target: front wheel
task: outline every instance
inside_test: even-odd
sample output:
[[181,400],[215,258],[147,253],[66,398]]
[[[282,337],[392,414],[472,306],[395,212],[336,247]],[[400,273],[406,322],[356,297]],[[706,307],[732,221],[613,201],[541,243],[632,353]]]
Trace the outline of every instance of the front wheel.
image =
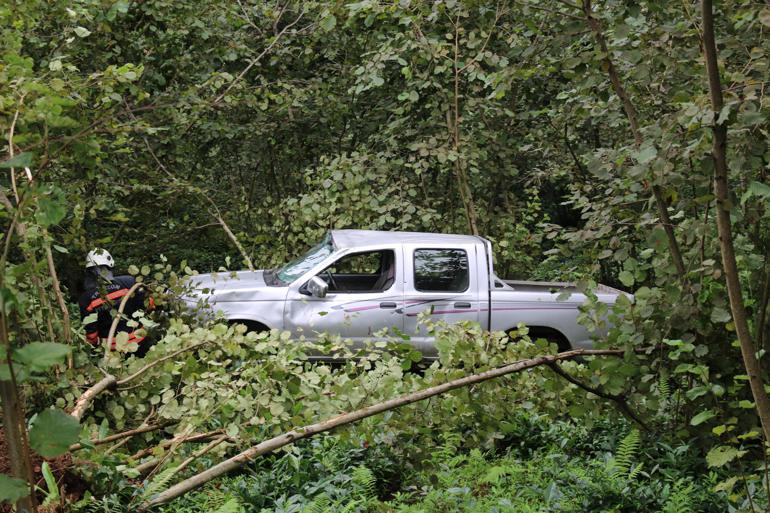
[[228,323],[231,326],[239,324],[246,326],[247,332],[254,332],[258,333],[266,331],[269,331],[269,328],[263,324],[256,321],[250,320],[229,320]]
[[[555,344],[560,352],[568,351],[572,349],[571,345],[565,336],[556,329],[544,327],[529,327],[528,337],[534,342],[539,339],[545,339],[550,344]],[[513,334],[517,332],[517,328],[514,328],[506,331],[511,341],[515,341]]]

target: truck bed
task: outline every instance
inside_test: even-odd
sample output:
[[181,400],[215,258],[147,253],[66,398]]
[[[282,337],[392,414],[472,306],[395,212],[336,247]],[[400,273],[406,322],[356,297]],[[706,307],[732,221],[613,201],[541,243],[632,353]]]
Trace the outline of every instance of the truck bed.
[[[555,282],[533,281],[511,280],[498,280],[517,291],[536,292],[557,292],[559,293],[567,291],[572,292],[579,292],[575,283],[569,282]],[[617,295],[624,294],[624,292],[606,285],[598,284],[596,290],[601,293]]]

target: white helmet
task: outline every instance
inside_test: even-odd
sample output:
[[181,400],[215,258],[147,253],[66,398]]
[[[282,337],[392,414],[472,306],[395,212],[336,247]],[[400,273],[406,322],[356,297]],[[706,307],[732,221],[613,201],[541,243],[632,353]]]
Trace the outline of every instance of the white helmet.
[[86,263],[85,267],[88,268],[99,266],[105,266],[110,268],[114,268],[114,262],[113,258],[108,251],[100,248],[95,248],[89,252],[86,258]]

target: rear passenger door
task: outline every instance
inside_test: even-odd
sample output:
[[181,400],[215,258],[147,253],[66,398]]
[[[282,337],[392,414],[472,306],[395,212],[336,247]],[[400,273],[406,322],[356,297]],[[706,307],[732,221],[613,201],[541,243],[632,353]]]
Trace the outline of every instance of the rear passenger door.
[[474,246],[464,248],[405,248],[406,280],[404,294],[405,333],[411,337],[413,344],[427,356],[435,356],[435,347],[426,327],[418,319],[420,313],[426,313],[428,320],[452,323],[464,321],[479,321],[479,304],[477,276],[474,270],[475,261]]

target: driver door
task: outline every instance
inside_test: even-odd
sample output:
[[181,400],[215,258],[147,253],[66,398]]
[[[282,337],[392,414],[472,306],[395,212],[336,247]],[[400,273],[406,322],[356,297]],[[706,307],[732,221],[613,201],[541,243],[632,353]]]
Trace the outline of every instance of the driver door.
[[320,298],[309,295],[305,284],[299,285],[297,289],[289,292],[286,305],[285,326],[295,336],[303,335],[310,340],[317,339],[320,333],[329,333],[358,341],[373,338],[380,332],[386,331],[390,333],[393,328],[403,332],[404,320],[401,311],[403,304],[403,265],[401,252],[391,248],[370,251],[346,253],[316,275],[330,285],[326,297]]

